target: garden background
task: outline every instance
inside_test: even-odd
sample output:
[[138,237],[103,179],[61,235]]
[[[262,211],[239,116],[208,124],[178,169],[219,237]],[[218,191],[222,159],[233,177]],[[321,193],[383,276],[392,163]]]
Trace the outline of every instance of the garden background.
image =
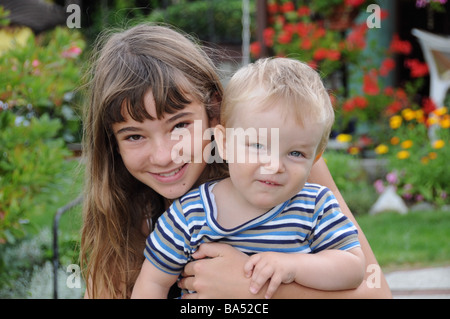
[[[442,105],[437,105],[429,96],[430,81],[429,70],[418,42],[410,30],[417,28],[440,34],[450,35],[449,3],[445,1],[388,0],[370,1],[351,0],[315,1],[168,0],[164,1],[104,0],[93,4],[87,1],[47,1],[45,10],[54,10],[53,19],[42,19],[38,11],[24,20],[11,3],[22,1],[0,1],[0,298],[53,298],[53,259],[54,253],[52,227],[56,212],[79,196],[82,188],[83,166],[80,148],[82,125],[80,114],[84,103],[82,94],[83,74],[89,63],[89,54],[96,36],[105,28],[130,26],[145,20],[170,23],[195,36],[204,44],[218,49],[223,54],[214,58],[223,72],[224,82],[241,63],[263,56],[287,56],[305,61],[321,72],[336,109],[336,123],[324,157],[338,186],[365,233],[380,264],[385,271],[399,268],[450,265],[450,172],[447,165],[450,154],[450,134],[449,95]],[[83,295],[83,288],[71,288],[69,265],[77,265],[81,211],[79,204],[61,215],[58,231],[59,262],[58,267],[58,298],[78,298]],[[408,207],[408,214],[392,212],[374,215],[368,212],[389,185]],[[368,28],[371,13],[366,10],[371,3],[380,6],[380,28]],[[73,11],[65,12],[69,3],[80,6],[80,28],[70,28],[68,22],[74,22]],[[243,31],[243,25],[248,27],[249,39]]]

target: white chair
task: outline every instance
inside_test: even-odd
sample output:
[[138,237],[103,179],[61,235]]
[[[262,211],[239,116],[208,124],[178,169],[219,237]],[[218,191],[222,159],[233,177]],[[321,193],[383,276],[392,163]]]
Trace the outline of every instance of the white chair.
[[450,37],[441,36],[425,31],[417,29],[413,29],[412,34],[418,38],[420,44],[430,71],[430,96],[438,108],[444,106],[444,102],[447,92],[450,87]]

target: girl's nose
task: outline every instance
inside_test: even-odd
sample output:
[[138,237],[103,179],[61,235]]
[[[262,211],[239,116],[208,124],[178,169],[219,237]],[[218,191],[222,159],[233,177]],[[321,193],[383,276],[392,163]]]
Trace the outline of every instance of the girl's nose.
[[157,140],[150,144],[149,157],[150,162],[154,165],[164,167],[169,165],[173,162],[172,155],[172,144],[170,140],[168,141],[162,138]]

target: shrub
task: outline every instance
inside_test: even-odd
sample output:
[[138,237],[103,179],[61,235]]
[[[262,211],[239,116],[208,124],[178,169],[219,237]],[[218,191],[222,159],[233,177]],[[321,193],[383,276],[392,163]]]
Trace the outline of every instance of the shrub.
[[377,195],[369,181],[369,178],[361,163],[361,159],[352,155],[331,150],[325,152],[323,156],[338,188],[353,214],[364,214],[368,212],[375,201],[376,201]]
[[46,207],[57,197],[59,185],[54,182],[66,172],[68,164],[64,159],[71,154],[67,149],[63,140],[56,137],[61,128],[61,122],[56,119],[52,119],[46,114],[39,118],[33,117],[29,120],[23,117],[18,116],[8,110],[0,109],[0,244],[8,242],[12,243],[25,235],[23,224],[27,222],[26,218],[31,214],[41,214],[46,211]]
[[395,184],[398,192],[408,203],[420,202],[424,200],[441,206],[450,204],[450,173],[448,169],[448,159],[450,155],[450,116],[445,106],[427,113],[420,109],[416,110],[410,109],[403,110],[399,115],[395,115],[390,118],[390,126],[389,143],[379,145],[375,150],[381,158],[386,157],[389,161],[389,169],[396,174]]
[[[225,0],[207,1],[203,0],[191,2],[175,4],[170,6],[165,9],[156,9],[149,15],[148,20],[155,22],[164,22],[175,26],[188,33],[193,34],[200,39],[213,42],[236,43],[241,43],[242,27],[242,2],[239,0]],[[255,6],[252,1],[250,12],[255,13]]]
[[80,119],[75,108],[76,100],[75,90],[81,77],[81,62],[80,57],[85,44],[80,32],[62,27],[58,27],[53,30],[38,37],[31,35],[24,45],[17,45],[0,55],[0,101],[7,104],[9,109],[14,112],[29,117],[39,117],[45,114],[49,114],[51,118],[58,118],[63,124],[59,129],[66,142],[80,141]]

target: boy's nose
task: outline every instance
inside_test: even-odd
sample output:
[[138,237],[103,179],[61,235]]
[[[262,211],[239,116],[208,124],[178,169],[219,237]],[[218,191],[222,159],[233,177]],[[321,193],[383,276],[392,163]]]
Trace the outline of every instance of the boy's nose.
[[264,174],[275,174],[284,172],[285,169],[283,163],[277,158],[275,158],[269,157],[269,161],[265,164],[261,166],[261,173]]

